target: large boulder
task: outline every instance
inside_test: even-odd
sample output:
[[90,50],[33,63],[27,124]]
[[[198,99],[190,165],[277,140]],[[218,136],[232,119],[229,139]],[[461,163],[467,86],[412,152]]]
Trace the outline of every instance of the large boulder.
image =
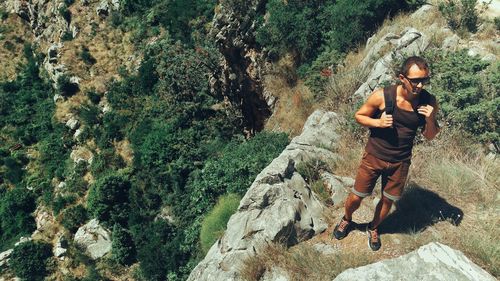
[[93,219],[78,229],[74,237],[74,242],[81,248],[85,251],[88,256],[95,260],[103,256],[111,250],[111,243],[110,232],[100,225],[97,219]]
[[343,272],[334,279],[335,281],[368,280],[400,281],[401,280],[414,281],[449,280],[491,281],[497,280],[484,270],[469,260],[464,254],[445,245],[436,242],[432,242],[408,254],[393,259],[385,260],[372,264],[353,269],[349,269]]
[[188,280],[240,280],[239,270],[243,262],[247,258],[255,255],[270,243],[279,243],[290,246],[306,240],[326,230],[327,226],[323,214],[324,207],[312,192],[302,176],[295,170],[295,166],[301,162],[311,159],[318,159],[331,160],[338,156],[324,147],[332,148],[338,138],[335,132],[335,128],[338,123],[337,116],[334,112],[326,112],[318,110],[311,115],[305,125],[302,134],[294,139],[277,158],[272,161],[257,177],[241,201],[237,211],[229,220],[225,234],[211,248],[205,258],[192,272]]

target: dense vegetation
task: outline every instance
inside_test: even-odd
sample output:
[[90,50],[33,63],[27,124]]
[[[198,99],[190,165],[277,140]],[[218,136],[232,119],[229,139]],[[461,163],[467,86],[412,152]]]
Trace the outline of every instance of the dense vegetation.
[[[35,223],[31,214],[35,209],[35,198],[42,195],[45,191],[50,198],[51,189],[49,182],[54,177],[62,176],[64,170],[63,159],[67,158],[68,152],[64,146],[70,142],[63,130],[62,125],[51,122],[54,111],[54,106],[51,96],[52,91],[49,85],[40,78],[37,63],[37,59],[33,54],[29,45],[23,50],[28,63],[23,67],[16,80],[0,84],[0,131],[0,155],[0,214],[2,218],[0,228],[0,249],[4,249],[10,246],[21,236],[30,234],[35,229]],[[29,146],[38,146],[39,157],[35,158],[29,154]],[[30,171],[26,169],[29,164],[35,164],[37,170]]]
[[412,9],[421,5],[422,1],[373,0],[353,2],[348,0],[334,1],[317,0],[311,1],[290,0],[290,1],[272,0],[267,3],[266,10],[270,14],[265,23],[258,28],[256,38],[257,42],[266,49],[270,58],[275,59],[282,57],[287,53],[292,53],[296,60],[299,74],[306,79],[306,83],[314,92],[317,97],[324,95],[324,85],[328,75],[321,76],[320,72],[324,69],[330,68],[340,62],[346,52],[356,47],[372,33],[388,17],[392,16],[398,12]]
[[32,281],[44,280],[44,278],[47,274],[47,263],[52,255],[52,248],[50,244],[45,242],[31,241],[21,243],[15,247],[10,258],[9,263],[16,275],[24,280],[34,280]]
[[498,95],[500,82],[500,63],[496,62],[493,63],[481,60],[479,56],[472,57],[467,54],[467,49],[455,52],[434,51],[427,54],[429,60],[432,64],[432,72],[436,73],[432,82],[432,92],[436,95],[441,107],[441,120],[447,124],[468,133],[470,137],[485,143],[493,143],[498,151],[500,147],[500,129],[497,122],[500,118],[500,99]]

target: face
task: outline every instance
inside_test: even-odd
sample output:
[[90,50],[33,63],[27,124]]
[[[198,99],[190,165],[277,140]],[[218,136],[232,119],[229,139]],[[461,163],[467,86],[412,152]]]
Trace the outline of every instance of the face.
[[430,82],[429,69],[421,69],[415,64],[410,67],[407,75],[399,74],[399,78],[403,84],[403,85],[407,91],[415,95],[418,95],[422,89],[424,85],[428,84]]

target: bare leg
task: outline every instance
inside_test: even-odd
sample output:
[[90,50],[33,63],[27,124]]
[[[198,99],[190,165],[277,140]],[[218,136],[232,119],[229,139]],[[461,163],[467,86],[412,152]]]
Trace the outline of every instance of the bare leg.
[[393,203],[393,201],[389,199],[384,196],[383,195],[381,199],[378,203],[375,210],[373,219],[371,223],[371,225],[372,229],[376,229],[381,222],[385,219],[389,212]]
[[352,220],[352,214],[359,208],[360,204],[363,199],[364,198],[360,197],[353,193],[350,193],[346,200],[345,205],[345,216],[344,214],[345,219],[350,220]]

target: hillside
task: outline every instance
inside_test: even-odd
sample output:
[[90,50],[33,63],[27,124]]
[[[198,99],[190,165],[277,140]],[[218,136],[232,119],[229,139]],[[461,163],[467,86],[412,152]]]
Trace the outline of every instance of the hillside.
[[[11,280],[15,276],[30,280],[213,280],[213,276],[250,280],[332,280],[346,269],[403,256],[433,241],[430,249],[444,249],[443,244],[459,251],[494,278],[500,275],[499,223],[498,157],[499,139],[499,21],[498,0],[488,6],[437,2],[427,6],[419,1],[366,1],[358,5],[345,1],[235,1],[177,0],[152,1],[74,0],[40,1],[9,0],[0,4],[0,60],[3,66],[0,76],[0,241],[0,280]],[[332,229],[342,214],[342,204],[354,178],[366,139],[366,131],[353,120],[352,115],[372,89],[394,82],[394,73],[405,55],[422,54],[431,64],[432,82],[428,90],[437,96],[441,109],[439,121],[443,129],[438,138],[430,142],[417,138],[407,192],[381,228],[384,246],[378,253],[367,249],[364,232],[355,231],[342,241],[331,240]],[[354,218],[360,230],[369,218],[380,195],[378,191],[364,202]]]

